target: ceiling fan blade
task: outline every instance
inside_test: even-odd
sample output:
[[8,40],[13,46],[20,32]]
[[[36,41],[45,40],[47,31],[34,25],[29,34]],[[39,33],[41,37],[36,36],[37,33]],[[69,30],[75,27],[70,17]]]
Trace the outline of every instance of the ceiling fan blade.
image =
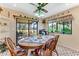
[[29,3],[32,5],[38,7],[38,6],[32,3]]
[[48,12],[48,11],[44,9],[40,9],[46,13]]
[[41,6],[42,7],[46,6],[48,3],[42,3]]
[[36,9],[34,12],[34,13],[38,11],[42,11],[46,13],[48,12],[48,11],[44,9],[38,10],[40,9]]
[[37,3],[39,5],[42,3]]

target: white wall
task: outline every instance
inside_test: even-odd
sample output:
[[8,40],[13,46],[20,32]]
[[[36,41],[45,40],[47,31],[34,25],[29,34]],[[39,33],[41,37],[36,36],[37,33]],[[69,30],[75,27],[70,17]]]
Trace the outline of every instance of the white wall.
[[[0,24],[1,22],[0,29],[0,40],[1,38],[4,42],[3,38],[6,37],[10,37],[15,43],[16,41],[16,20],[10,19],[6,17],[2,16],[0,16]],[[8,23],[7,24],[6,26],[1,25],[4,23]]]

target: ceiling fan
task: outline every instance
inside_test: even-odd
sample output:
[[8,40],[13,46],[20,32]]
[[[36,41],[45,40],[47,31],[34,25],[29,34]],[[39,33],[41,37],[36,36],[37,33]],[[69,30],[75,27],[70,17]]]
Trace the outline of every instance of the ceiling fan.
[[43,8],[49,3],[39,3],[35,4],[33,3],[29,3],[32,5],[38,8],[34,11],[34,13],[37,12],[42,12],[42,11],[46,13],[49,12],[45,9]]

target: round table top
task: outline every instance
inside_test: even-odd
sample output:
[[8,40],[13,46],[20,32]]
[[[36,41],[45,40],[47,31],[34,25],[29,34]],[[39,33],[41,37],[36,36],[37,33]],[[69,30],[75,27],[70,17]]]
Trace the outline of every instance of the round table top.
[[36,36],[34,40],[32,37],[28,37],[21,39],[18,41],[19,45],[24,46],[34,46],[32,47],[36,46],[40,46],[47,41],[51,39],[55,38],[55,36],[51,36],[47,35],[48,36],[42,36],[42,39],[37,39]]

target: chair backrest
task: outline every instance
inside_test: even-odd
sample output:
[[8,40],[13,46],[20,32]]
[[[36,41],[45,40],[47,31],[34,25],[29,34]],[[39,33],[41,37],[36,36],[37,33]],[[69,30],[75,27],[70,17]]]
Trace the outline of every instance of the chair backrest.
[[45,50],[50,47],[50,45],[52,41],[52,39],[48,40],[45,44],[42,45],[44,46],[42,46],[44,50]]
[[50,49],[46,49],[43,53],[44,56],[52,56],[52,51]]
[[55,40],[56,41],[55,46],[56,47],[59,37],[59,35],[56,35]]
[[53,39],[50,45],[50,49],[53,50],[55,49],[58,41],[59,35],[57,35],[56,34],[55,39],[54,41]]
[[7,46],[12,56],[14,56],[15,55],[14,50],[15,46],[16,47],[12,40],[10,39],[12,38],[7,37],[5,40]]

